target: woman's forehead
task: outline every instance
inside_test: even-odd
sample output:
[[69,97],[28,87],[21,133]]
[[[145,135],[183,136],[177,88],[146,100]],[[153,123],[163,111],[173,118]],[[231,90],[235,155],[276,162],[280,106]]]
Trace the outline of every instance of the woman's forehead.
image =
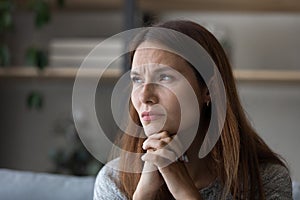
[[187,66],[187,62],[182,58],[180,56],[162,49],[152,48],[138,48],[135,53],[133,59],[132,68],[136,68],[140,66],[145,65],[151,64],[151,65],[155,64],[159,65],[163,65],[171,67],[179,71],[183,70]]
[[137,49],[137,50],[134,55],[133,60],[131,71],[131,74],[143,74],[154,73],[154,74],[162,72],[172,71],[176,73],[179,73],[185,77],[189,79],[195,79],[196,81],[196,76],[192,67],[182,58],[180,56],[170,52],[163,50],[159,49],[147,48],[143,48],[141,49]]

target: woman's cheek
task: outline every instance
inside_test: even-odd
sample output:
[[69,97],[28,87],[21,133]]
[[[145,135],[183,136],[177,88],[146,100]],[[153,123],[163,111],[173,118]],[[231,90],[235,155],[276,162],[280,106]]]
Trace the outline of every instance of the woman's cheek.
[[134,90],[131,94],[131,100],[134,107],[138,112],[138,98],[136,90],[135,92]]
[[194,91],[187,90],[184,86],[184,88],[180,88],[180,90],[178,90],[178,95],[180,95],[179,105],[181,112],[181,121],[180,123],[181,129],[188,129],[196,125],[197,127],[200,118],[200,114],[199,107],[198,99]]

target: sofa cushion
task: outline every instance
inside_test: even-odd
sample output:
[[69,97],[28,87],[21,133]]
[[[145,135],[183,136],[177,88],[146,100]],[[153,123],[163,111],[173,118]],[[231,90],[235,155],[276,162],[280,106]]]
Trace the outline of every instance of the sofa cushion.
[[300,183],[299,182],[295,182],[294,180],[293,185],[293,199],[296,200],[300,200]]
[[[0,169],[0,199],[11,200],[54,200],[93,200],[93,192],[95,177],[81,177],[61,175],[42,173],[29,172],[6,169]],[[293,182],[293,200],[300,200],[300,182]]]
[[88,199],[92,200],[93,198],[94,177],[81,177],[61,175],[42,173],[27,172],[14,170],[4,169],[0,169],[0,199],[11,200],[42,200],[71,200],[88,200]]

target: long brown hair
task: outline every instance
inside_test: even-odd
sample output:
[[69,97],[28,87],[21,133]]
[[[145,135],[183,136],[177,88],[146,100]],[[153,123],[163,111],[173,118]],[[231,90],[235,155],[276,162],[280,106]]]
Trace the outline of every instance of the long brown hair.
[[[225,52],[220,44],[212,34],[200,25],[190,21],[185,21],[170,21],[154,26],[169,29],[180,32],[190,37],[199,43],[208,53],[216,65],[220,73],[224,83],[227,101],[227,106],[225,122],[221,135],[213,149],[209,154],[212,160],[211,167],[213,171],[222,182],[224,187],[222,195],[223,198],[230,193],[233,195],[234,199],[253,199],[258,197],[258,199],[265,199],[264,190],[260,173],[260,165],[264,163],[273,163],[285,166],[281,158],[270,149],[256,132],[250,124],[241,105],[231,67]],[[123,134],[119,140],[121,148],[127,151],[138,153],[144,153],[142,146],[144,139],[137,137],[140,133]],[[120,172],[120,186],[129,199],[131,200],[141,175],[140,173],[136,173]],[[165,185],[157,194],[157,199],[168,199],[173,198]],[[141,125],[136,111],[130,102],[130,114],[135,123]],[[134,46],[138,47],[142,42],[147,40],[147,33],[142,33]],[[120,165],[128,165],[126,157],[120,154]],[[133,163],[129,164],[138,168],[142,168],[142,162],[138,159]],[[200,75],[195,70],[200,87],[204,85]],[[210,118],[210,110],[206,109],[203,117]],[[131,62],[135,52],[131,52]]]

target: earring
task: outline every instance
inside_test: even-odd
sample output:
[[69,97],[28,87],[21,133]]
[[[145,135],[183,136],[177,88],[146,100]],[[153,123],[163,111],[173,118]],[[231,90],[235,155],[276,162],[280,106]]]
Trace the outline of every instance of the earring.
[[183,155],[178,158],[179,157],[176,157],[176,161],[181,162],[183,162],[188,163],[189,161],[189,159],[186,153],[183,154]]
[[207,101],[206,104],[208,108],[210,101]]

